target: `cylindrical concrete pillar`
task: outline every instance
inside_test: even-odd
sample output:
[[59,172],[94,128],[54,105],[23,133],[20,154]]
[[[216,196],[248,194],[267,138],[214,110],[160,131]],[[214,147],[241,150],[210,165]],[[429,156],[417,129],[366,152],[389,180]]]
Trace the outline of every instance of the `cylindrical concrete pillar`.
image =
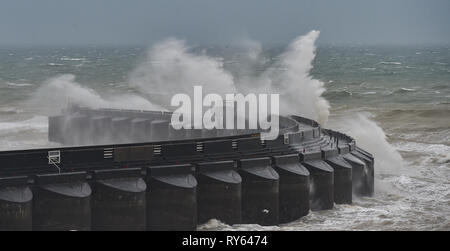
[[206,162],[198,164],[196,175],[198,183],[197,201],[198,203],[198,222],[203,223],[214,218],[231,225],[241,223],[241,198],[241,184],[242,180],[240,176],[235,170],[234,161],[221,161],[217,162]]
[[65,139],[65,144],[73,145],[78,146],[84,145],[88,145],[93,143],[91,136],[92,136],[89,129],[90,117],[87,115],[79,113],[71,114],[65,128],[66,128],[64,134],[67,141]]
[[348,145],[340,147],[339,148],[339,152],[346,162],[348,162],[352,167],[352,181],[353,193],[358,196],[362,196],[366,193],[365,189],[366,185],[366,177],[365,170],[367,169],[365,163],[356,157],[349,153],[349,149]]
[[373,196],[374,192],[374,160],[365,155],[355,150],[351,152],[351,156],[352,155],[356,157],[365,163],[364,176],[364,182],[361,191],[361,195],[366,196]]
[[192,174],[192,166],[187,164],[185,165],[152,166],[147,169],[147,230],[195,230],[197,223],[197,181]]
[[280,223],[285,223],[293,221],[308,214],[310,209],[310,200],[309,202],[310,186],[309,179],[310,173],[305,167],[300,164],[299,155],[297,154],[292,154],[288,155],[274,156],[274,168],[280,176],[279,193],[279,199],[280,203],[279,207]]
[[113,117],[111,121],[111,131],[113,143],[118,144],[124,143],[128,143],[132,142],[132,138],[131,133],[132,129],[131,124],[132,118],[126,117]]
[[0,178],[0,231],[28,231],[32,230],[32,203],[33,195],[27,184],[27,176],[18,177]]
[[91,124],[90,125],[90,132],[92,140],[94,144],[106,144],[115,143],[113,142],[112,129],[112,118],[107,116],[93,116],[90,120]]
[[131,121],[131,128],[132,142],[147,142],[151,140],[151,121],[150,119],[140,118],[136,118]]
[[141,169],[137,168],[131,168],[129,169],[121,169],[99,170],[94,172],[93,194],[91,202],[92,206],[92,230],[110,230],[133,231],[146,230],[146,185],[141,176]]
[[341,157],[343,156],[339,156],[337,148],[332,149],[323,149],[322,154],[324,159],[334,170],[334,199],[335,203],[340,204],[352,204],[352,166]]
[[86,181],[86,173],[82,172],[76,173],[52,174],[42,175],[38,175],[35,180],[37,185],[34,192],[33,221],[33,230],[67,230],[91,230],[91,208],[90,203],[91,189],[89,185]]
[[334,205],[334,169],[321,159],[321,152],[307,152],[305,153],[300,153],[301,164],[307,168],[310,173],[310,206],[311,210],[316,211],[321,210],[332,209]]
[[170,122],[168,127],[169,129],[169,139],[172,140],[181,140],[186,138],[186,130],[184,128],[176,129],[175,128],[175,127],[179,128]]
[[278,224],[279,218],[279,175],[271,166],[271,161],[269,157],[264,158],[260,158],[244,159],[240,160],[240,167],[238,171],[242,178],[242,222],[245,223],[265,225],[274,225]]
[[160,141],[167,140],[169,136],[169,121],[165,120],[154,120],[152,121],[151,122],[151,130],[150,128],[151,140],[154,141]]
[[55,142],[64,144],[68,144],[64,141],[68,140],[66,138],[66,126],[69,119],[69,116],[63,115],[59,115],[57,116],[52,116],[48,118],[48,140],[51,142]]

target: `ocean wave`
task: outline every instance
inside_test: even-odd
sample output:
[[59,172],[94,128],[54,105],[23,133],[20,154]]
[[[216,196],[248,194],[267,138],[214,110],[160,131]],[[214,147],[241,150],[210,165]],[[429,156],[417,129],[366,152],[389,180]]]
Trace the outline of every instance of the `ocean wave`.
[[414,152],[423,155],[418,161],[420,166],[426,166],[425,164],[429,163],[438,164],[447,164],[450,160],[450,146],[443,144],[438,144],[419,142],[408,141],[404,142],[401,141],[394,144],[394,145],[399,151],[406,152]]
[[11,107],[1,107],[0,110],[0,115],[11,115],[19,113],[17,112],[19,111],[15,108]]
[[379,64],[390,65],[399,65],[403,64],[401,62],[387,61],[383,61],[379,62]]
[[448,84],[437,84],[432,87],[434,89],[440,89],[438,90],[445,89],[450,89],[450,85]]
[[51,66],[64,66],[64,64],[56,63],[49,63],[46,65]]
[[450,146],[450,129],[444,127],[430,128],[422,128],[418,128],[404,129],[399,128],[394,131],[396,132],[391,133],[389,137],[392,142],[401,142],[405,141],[418,143],[429,144],[441,144]]
[[385,111],[381,114],[377,115],[377,118],[396,119],[401,119],[402,117],[425,118],[441,118],[446,119],[450,118],[450,109],[444,109],[446,108],[438,109],[433,109],[429,108],[431,109],[396,109]]
[[65,57],[61,57],[60,60],[63,61],[86,61],[86,58],[75,58],[69,57],[63,56]]
[[20,83],[6,82],[6,85],[13,87],[20,87],[33,86],[33,84],[27,83]]
[[347,90],[336,90],[334,91],[326,91],[325,96],[330,97],[336,98],[337,97],[345,97],[352,96],[353,94],[353,93]]
[[416,90],[417,89],[409,88],[405,88],[403,87],[399,89],[394,92],[395,93],[404,93],[415,92]]
[[8,135],[12,133],[17,133],[22,131],[33,130],[39,131],[42,132],[46,132],[48,129],[48,121],[47,117],[43,116],[35,116],[30,119],[21,121],[4,122],[0,122],[0,135]]

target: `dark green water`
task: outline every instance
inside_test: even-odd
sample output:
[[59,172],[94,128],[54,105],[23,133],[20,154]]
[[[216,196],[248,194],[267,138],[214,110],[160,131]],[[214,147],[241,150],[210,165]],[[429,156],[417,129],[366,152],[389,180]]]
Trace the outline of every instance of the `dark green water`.
[[[309,73],[313,78],[324,83],[326,91],[323,95],[330,103],[330,116],[327,126],[345,131],[357,138],[357,143],[375,154],[377,159],[377,192],[375,198],[358,198],[353,205],[337,206],[334,210],[312,213],[299,221],[278,227],[268,228],[277,230],[346,229],[450,229],[450,47],[338,47],[322,46],[317,49],[317,55],[313,62],[314,67]],[[136,106],[145,108],[147,95],[135,85],[130,85],[130,74],[146,60],[146,48],[19,48],[0,48],[0,150],[41,147],[52,145],[47,140],[47,122],[44,111],[29,101],[37,98],[48,106],[60,109],[60,95],[73,94],[69,100],[87,104],[96,103],[106,104],[117,103],[117,108],[139,98]],[[218,67],[237,81],[247,75],[255,76],[273,66],[282,48],[263,48],[258,63],[245,61],[241,51],[229,48],[194,48],[192,54],[199,54],[209,58],[223,66]],[[209,229],[267,229],[254,225],[229,226],[213,221],[200,228]],[[41,86],[48,84],[48,79],[70,73],[76,78],[67,80],[68,84],[53,83],[51,87],[42,90]],[[35,97],[38,90],[48,94]],[[173,75],[182,73],[174,70]],[[75,89],[71,82],[77,82]],[[114,99],[104,98],[114,95]],[[275,68],[281,72],[287,70]],[[177,76],[169,76],[169,80]]]

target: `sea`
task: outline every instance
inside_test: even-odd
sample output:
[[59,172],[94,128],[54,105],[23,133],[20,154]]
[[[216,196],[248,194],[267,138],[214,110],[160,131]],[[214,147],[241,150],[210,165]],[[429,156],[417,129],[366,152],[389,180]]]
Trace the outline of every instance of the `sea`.
[[[371,197],[355,197],[352,205],[335,205],[334,209],[315,212],[293,222],[277,226],[264,226],[245,224],[231,226],[214,219],[198,227],[201,230],[438,230],[450,230],[450,46],[413,46],[315,45],[315,36],[308,33],[286,46],[270,46],[248,41],[241,47],[234,45],[209,46],[189,45],[186,41],[167,40],[155,45],[145,46],[104,47],[100,46],[27,48],[0,47],[0,151],[58,146],[47,140],[48,125],[47,116],[55,113],[70,103],[96,107],[155,109],[159,105],[148,93],[154,90],[161,94],[166,90],[170,93],[199,82],[216,87],[231,85],[251,91],[251,82],[270,83],[283,92],[284,88],[291,90],[287,105],[295,106],[294,112],[320,119],[324,127],[343,131],[356,139],[357,144],[375,155],[375,195]],[[302,90],[315,97],[310,103],[302,103]],[[277,85],[276,79],[285,84]]]

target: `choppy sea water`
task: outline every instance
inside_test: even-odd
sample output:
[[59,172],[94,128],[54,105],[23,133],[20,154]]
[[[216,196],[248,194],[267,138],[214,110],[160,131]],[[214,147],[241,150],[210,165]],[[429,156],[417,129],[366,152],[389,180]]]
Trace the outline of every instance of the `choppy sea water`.
[[[198,228],[202,230],[450,230],[450,47],[341,47],[319,46],[313,63],[314,67],[310,72],[311,76],[325,83],[326,92],[322,95],[330,102],[330,116],[326,126],[344,131],[356,138],[358,144],[376,155],[376,192],[374,198],[355,198],[353,205],[336,205],[333,210],[314,212],[297,221],[279,226],[265,227],[254,225],[238,225],[230,226],[214,220]],[[81,87],[76,90],[78,96],[84,95],[90,100],[109,95],[128,95],[126,100],[111,99],[107,102],[127,103],[129,97],[141,96],[140,91],[128,84],[130,74],[145,58],[145,48],[89,48],[8,49],[0,48],[0,150],[36,148],[55,145],[47,141],[47,115],[30,102],[40,87],[56,76],[63,74],[72,74]],[[239,71],[246,62],[241,59],[241,51],[228,48],[209,48],[194,48],[214,58],[220,58],[224,68],[236,75],[251,75],[264,70],[279,55],[280,47],[264,48],[265,60],[244,71]],[[61,89],[44,89],[49,98],[48,106],[63,106],[60,102],[52,103],[52,97],[59,97]],[[68,104],[72,99],[86,101],[76,97],[67,97]]]

